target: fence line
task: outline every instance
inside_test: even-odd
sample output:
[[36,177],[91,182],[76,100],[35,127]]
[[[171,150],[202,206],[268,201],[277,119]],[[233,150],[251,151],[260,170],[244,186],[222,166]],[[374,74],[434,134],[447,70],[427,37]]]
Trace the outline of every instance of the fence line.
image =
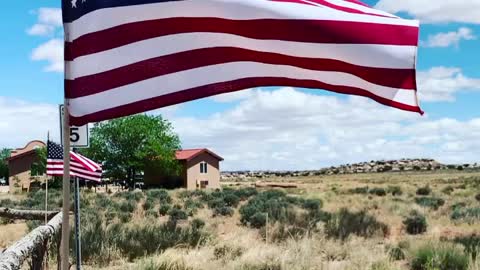
[[[31,270],[41,270],[49,240],[53,239],[56,234],[60,231],[62,222],[62,214],[61,212],[57,214],[45,225],[38,227],[0,254],[0,270],[19,270],[27,259],[31,256]],[[45,212],[41,211],[44,215]]]
[[[0,217],[2,217],[12,219],[36,220],[44,220],[45,216],[45,211],[43,210],[20,210],[8,208],[4,208],[0,207]],[[47,218],[50,219],[54,217],[54,216],[58,214],[58,211],[48,211],[47,214]]]

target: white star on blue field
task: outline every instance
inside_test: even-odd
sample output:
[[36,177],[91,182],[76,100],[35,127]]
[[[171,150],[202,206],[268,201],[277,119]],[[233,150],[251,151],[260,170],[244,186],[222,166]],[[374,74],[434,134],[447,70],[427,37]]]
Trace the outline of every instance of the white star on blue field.
[[[171,122],[179,135],[185,148],[208,147],[225,158],[222,168],[227,170],[246,169],[313,169],[326,166],[367,160],[424,157],[433,158],[446,163],[480,162],[480,112],[478,105],[480,98],[480,4],[477,0],[455,1],[418,0],[414,1],[384,0],[365,0],[367,4],[402,17],[419,19],[421,23],[420,43],[417,62],[419,95],[422,109],[427,113],[423,116],[386,107],[365,98],[341,95],[319,90],[278,87],[254,89],[194,101],[154,111],[153,114],[161,114]],[[38,139],[46,140],[48,130],[54,140],[59,138],[58,105],[63,102],[63,33],[59,0],[23,0],[7,2],[0,20],[0,31],[3,35],[0,57],[0,148],[22,148],[29,140]],[[85,0],[71,0],[71,4],[79,7]]]

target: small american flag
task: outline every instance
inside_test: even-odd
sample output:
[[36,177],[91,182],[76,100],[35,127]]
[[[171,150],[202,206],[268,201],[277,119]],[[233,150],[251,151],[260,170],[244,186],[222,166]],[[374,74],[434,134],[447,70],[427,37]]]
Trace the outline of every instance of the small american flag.
[[[102,174],[102,169],[100,165],[89,159],[77,153],[70,151],[70,175],[75,176],[88,180],[100,182]],[[48,141],[47,146],[47,175],[54,176],[62,176],[64,167],[63,158],[63,147],[53,142]]]
[[65,96],[69,104],[70,124],[80,125],[137,113],[192,100],[253,87],[270,86],[286,86],[322,89],[344,94],[365,96],[385,105],[409,111],[422,113],[416,96],[416,64],[419,29],[419,21],[406,20],[385,12],[371,8],[357,0],[89,0],[62,0],[65,35]]

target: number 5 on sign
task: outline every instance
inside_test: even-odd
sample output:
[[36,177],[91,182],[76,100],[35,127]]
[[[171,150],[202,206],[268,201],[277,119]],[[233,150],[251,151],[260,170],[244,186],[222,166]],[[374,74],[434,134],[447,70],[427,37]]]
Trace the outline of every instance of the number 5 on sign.
[[[74,126],[70,127],[70,139],[71,147],[80,148],[88,148],[89,146],[89,133],[88,124],[80,127],[76,127]],[[63,130],[64,107],[63,105],[59,105],[60,117],[60,129],[61,141],[63,144],[63,135],[64,137]]]

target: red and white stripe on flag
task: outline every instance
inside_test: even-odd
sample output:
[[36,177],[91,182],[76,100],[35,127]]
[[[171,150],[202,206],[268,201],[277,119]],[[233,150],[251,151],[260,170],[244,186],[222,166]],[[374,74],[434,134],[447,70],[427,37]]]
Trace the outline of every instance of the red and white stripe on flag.
[[65,85],[72,125],[80,125],[132,114],[209,96],[260,86],[286,86],[325,89],[334,92],[368,97],[382,104],[404,110],[422,113],[418,103],[416,89],[416,58],[419,29],[418,21],[405,19],[371,8],[356,0],[170,0],[77,1],[74,7],[69,0],[63,0],[63,13],[66,42],[65,65]]
[[[81,155],[77,153],[70,152],[70,175],[78,177],[84,179],[93,181],[100,182],[102,177],[102,169],[100,165]],[[47,175],[52,176],[63,176],[64,168],[64,164],[63,159],[47,159]]]

